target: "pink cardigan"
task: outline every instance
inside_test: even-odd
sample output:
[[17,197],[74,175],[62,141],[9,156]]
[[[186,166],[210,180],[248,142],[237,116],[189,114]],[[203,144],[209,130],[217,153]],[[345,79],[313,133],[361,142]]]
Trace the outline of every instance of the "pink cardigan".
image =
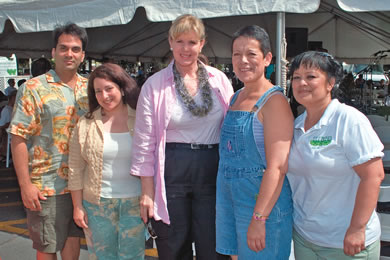
[[[151,76],[145,83],[142,88],[138,101],[136,112],[136,120],[132,151],[132,163],[131,174],[138,176],[154,176],[155,193],[154,204],[154,216],[155,220],[162,220],[165,224],[170,224],[169,216],[167,208],[166,192],[165,188],[164,173],[165,154],[166,132],[167,127],[170,120],[170,113],[169,109],[170,105],[176,102],[174,79],[172,70],[173,62],[171,62],[168,67]],[[230,98],[233,94],[233,89],[228,79],[224,73],[215,68],[209,66],[205,66],[209,76],[209,82],[213,90],[216,94],[224,109],[225,115],[228,108]]]

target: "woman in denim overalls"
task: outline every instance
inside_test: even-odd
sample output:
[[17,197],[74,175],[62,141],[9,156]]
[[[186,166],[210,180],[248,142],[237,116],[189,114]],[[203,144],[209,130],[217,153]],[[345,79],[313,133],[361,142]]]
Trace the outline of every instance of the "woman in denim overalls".
[[264,73],[265,67],[270,64],[272,58],[268,34],[261,28],[255,25],[246,27],[236,32],[233,38],[233,46],[232,61],[235,74],[244,84],[244,88],[237,92],[233,97],[222,127],[219,152],[220,158],[217,182],[216,230],[217,240],[217,252],[244,260],[265,259],[288,259],[290,254],[292,231],[292,203],[290,186],[285,176],[293,130],[293,117],[287,101],[282,92],[282,88],[272,85],[265,77]]

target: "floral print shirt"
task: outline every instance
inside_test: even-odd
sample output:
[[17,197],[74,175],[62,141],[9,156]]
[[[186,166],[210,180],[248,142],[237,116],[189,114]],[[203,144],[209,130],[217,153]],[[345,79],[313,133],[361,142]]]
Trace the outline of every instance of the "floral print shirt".
[[29,171],[32,183],[40,189],[44,196],[50,196],[68,193],[68,159],[69,151],[68,144],[70,135],[78,120],[88,109],[87,86],[87,79],[79,75],[74,89],[62,82],[54,70],[50,70],[49,72],[40,76],[28,80],[23,86],[19,88],[13,113],[13,117],[8,130],[11,134],[23,137],[26,141],[29,157]]

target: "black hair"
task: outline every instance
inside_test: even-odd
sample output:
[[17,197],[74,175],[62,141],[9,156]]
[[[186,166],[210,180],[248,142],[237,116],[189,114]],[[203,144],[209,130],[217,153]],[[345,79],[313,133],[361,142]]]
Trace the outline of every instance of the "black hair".
[[22,79],[17,82],[18,87],[19,87],[26,82],[26,79]]
[[73,23],[68,23],[64,25],[56,27],[54,31],[53,32],[53,48],[56,48],[58,41],[59,37],[63,34],[67,34],[72,35],[77,37],[81,40],[82,44],[82,49],[84,52],[87,46],[88,40],[88,38],[87,33],[85,29]]
[[43,57],[33,61],[31,65],[31,73],[33,77],[35,77],[45,73],[51,69],[52,67],[50,61],[47,59]]
[[251,26],[246,26],[240,29],[233,34],[232,43],[231,47],[233,47],[233,44],[236,39],[242,36],[245,37],[252,38],[258,41],[260,46],[260,49],[264,56],[265,57],[270,51],[271,53],[271,47],[268,33],[262,28],[260,26],[254,25],[249,25]]
[[308,51],[300,54],[295,57],[291,63],[289,73],[289,78],[291,78],[296,70],[302,65],[306,67],[312,67],[317,68],[326,73],[329,79],[334,78],[335,80],[335,85],[339,84],[343,78],[344,74],[342,65],[331,55],[325,52],[313,51]]

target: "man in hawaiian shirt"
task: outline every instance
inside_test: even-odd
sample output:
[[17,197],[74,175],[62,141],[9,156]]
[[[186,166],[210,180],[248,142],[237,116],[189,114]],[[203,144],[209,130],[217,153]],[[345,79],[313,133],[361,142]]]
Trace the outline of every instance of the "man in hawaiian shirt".
[[73,210],[71,196],[67,188],[68,178],[68,142],[70,135],[78,120],[87,110],[88,106],[87,91],[87,79],[77,74],[78,68],[84,58],[88,39],[86,30],[74,24],[69,24],[56,28],[53,33],[54,43],[52,53],[55,63],[55,70],[51,70],[44,74],[29,80],[19,89],[14,110],[14,115],[8,130],[12,135],[11,143],[14,165],[21,190],[22,199],[27,212],[27,220],[30,236],[33,242],[33,248],[37,250],[37,259],[56,259],[56,252],[61,251],[62,259],[78,259],[80,252],[80,238],[83,234],[73,221]]

